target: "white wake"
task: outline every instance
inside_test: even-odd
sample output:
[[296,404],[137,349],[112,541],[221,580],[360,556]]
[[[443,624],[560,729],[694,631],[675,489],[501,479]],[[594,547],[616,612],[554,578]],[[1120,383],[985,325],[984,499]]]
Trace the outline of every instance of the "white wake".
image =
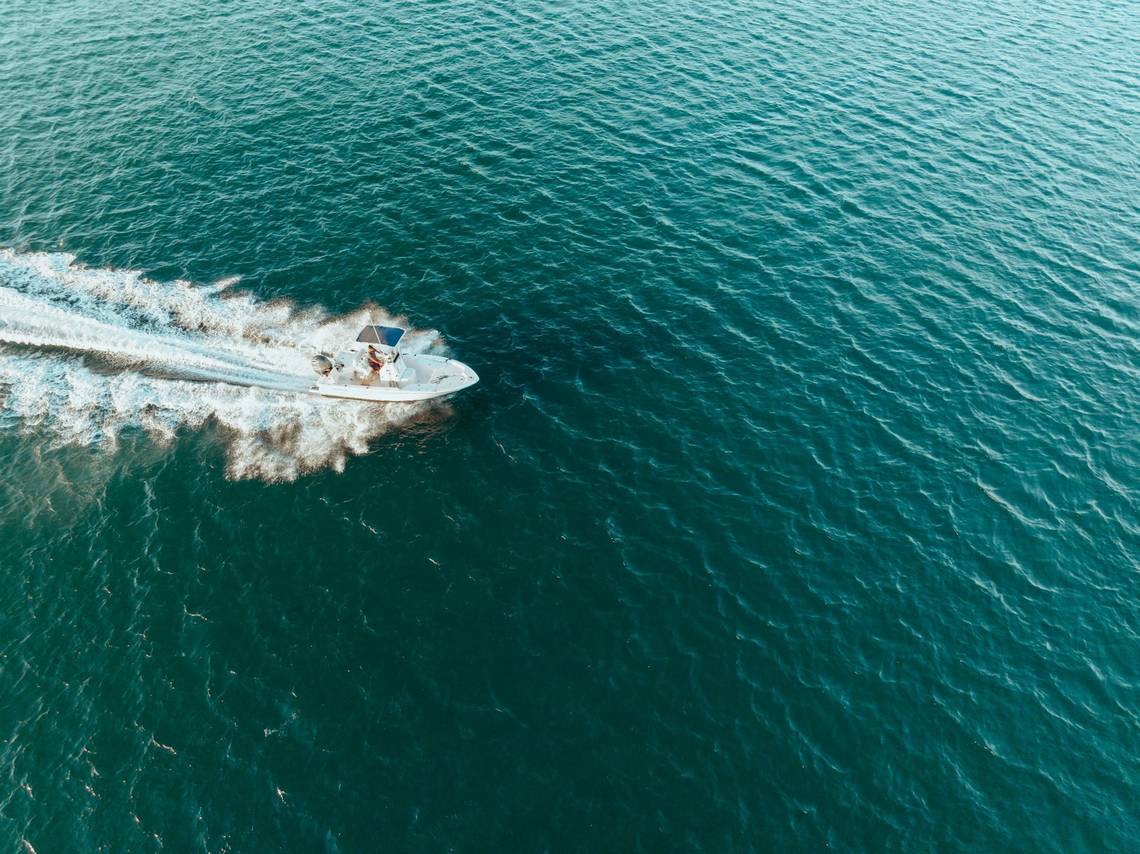
[[[400,322],[374,306],[335,318],[318,308],[300,309],[285,301],[264,302],[232,290],[235,279],[204,287],[185,282],[155,283],[132,271],[90,269],[75,265],[73,256],[60,253],[22,253],[0,248],[0,408],[25,429],[47,434],[60,444],[114,444],[123,429],[142,429],[161,441],[169,441],[179,429],[216,425],[227,439],[227,475],[236,478],[293,479],[305,472],[327,467],[342,470],[349,455],[364,453],[372,439],[428,409],[428,404],[365,405],[305,395],[313,376],[309,361],[314,349],[329,350],[354,337],[366,322]],[[434,330],[413,330],[405,339],[405,349],[423,350],[443,347]]]

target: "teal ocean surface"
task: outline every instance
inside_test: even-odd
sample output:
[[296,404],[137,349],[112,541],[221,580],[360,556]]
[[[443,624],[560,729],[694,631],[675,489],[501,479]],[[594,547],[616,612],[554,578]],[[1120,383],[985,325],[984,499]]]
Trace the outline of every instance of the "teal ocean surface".
[[[1140,835],[1140,17],[1130,3],[738,2],[60,2],[0,1],[0,850],[58,851],[1135,851]],[[298,395],[312,347],[350,336],[368,319],[402,319],[416,348],[455,356],[480,373],[479,385],[441,403],[373,407]]]

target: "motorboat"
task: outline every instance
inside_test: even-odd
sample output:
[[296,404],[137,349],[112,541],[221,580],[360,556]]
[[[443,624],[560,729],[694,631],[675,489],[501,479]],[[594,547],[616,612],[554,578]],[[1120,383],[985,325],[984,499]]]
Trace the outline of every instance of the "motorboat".
[[470,367],[459,361],[436,355],[403,352],[399,346],[408,330],[397,327],[370,324],[364,327],[354,342],[335,353],[316,353],[312,359],[313,370],[318,374],[309,391],[322,396],[379,402],[402,402],[426,400],[457,392],[478,383],[478,376]]

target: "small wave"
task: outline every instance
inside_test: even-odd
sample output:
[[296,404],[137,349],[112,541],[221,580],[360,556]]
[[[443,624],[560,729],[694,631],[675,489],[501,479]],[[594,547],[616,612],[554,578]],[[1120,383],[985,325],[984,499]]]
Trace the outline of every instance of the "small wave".
[[[308,362],[313,351],[331,349],[354,336],[366,322],[402,322],[378,307],[365,307],[346,315],[331,316],[318,307],[301,309],[286,301],[265,302],[233,290],[236,278],[201,287],[187,282],[158,283],[132,271],[84,268],[64,253],[22,253],[0,248],[0,409],[25,429],[45,432],[60,444],[102,444],[113,447],[123,429],[140,429],[161,441],[170,441],[179,429],[216,425],[227,438],[227,473],[232,478],[293,479],[305,472],[328,468],[342,471],[349,455],[365,453],[372,439],[427,410],[429,404],[365,405],[305,395],[313,375]],[[404,346],[421,351],[443,347],[435,330],[411,330]]]

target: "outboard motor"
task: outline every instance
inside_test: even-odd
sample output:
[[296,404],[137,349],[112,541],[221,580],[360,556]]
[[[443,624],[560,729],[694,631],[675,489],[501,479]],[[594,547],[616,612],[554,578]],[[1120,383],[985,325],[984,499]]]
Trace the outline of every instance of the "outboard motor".
[[318,353],[311,358],[311,364],[315,372],[321,376],[326,377],[330,375],[334,367],[333,359],[327,355],[322,353]]

